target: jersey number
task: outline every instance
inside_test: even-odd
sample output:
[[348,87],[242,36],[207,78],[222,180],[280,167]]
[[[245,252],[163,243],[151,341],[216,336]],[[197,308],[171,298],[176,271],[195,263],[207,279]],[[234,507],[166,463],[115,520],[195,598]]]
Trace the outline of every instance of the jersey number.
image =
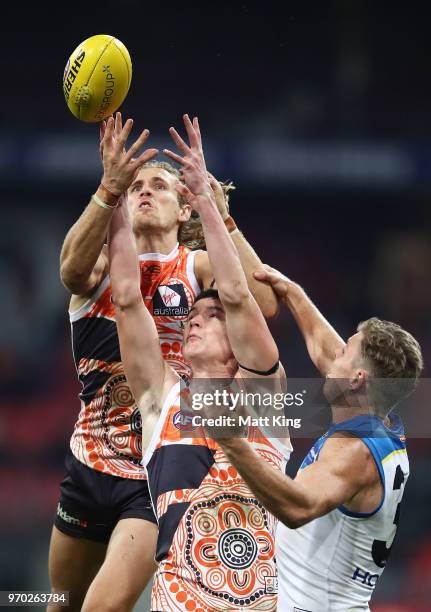
[[[375,564],[380,568],[384,568],[393,546],[395,535],[390,547],[388,548],[385,541],[378,540],[374,540],[372,547],[372,557]],[[399,490],[405,479],[405,476],[399,464],[396,469],[393,486],[393,490]],[[397,504],[397,507],[393,523],[398,527],[400,513],[401,501]]]

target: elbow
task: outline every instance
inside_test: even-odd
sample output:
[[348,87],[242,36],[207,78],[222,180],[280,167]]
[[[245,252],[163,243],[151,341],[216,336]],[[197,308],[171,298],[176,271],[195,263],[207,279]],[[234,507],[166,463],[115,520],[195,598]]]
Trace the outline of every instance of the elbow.
[[65,288],[69,290],[72,294],[79,295],[83,293],[88,278],[77,271],[66,262],[61,264],[60,271],[60,277],[61,281]]
[[309,523],[312,519],[310,513],[302,509],[297,509],[287,508],[280,513],[278,517],[281,522],[290,529],[295,530]]
[[226,286],[220,285],[222,286],[217,285],[219,295],[223,305],[228,306],[233,308],[243,306],[245,302],[249,299],[251,295],[249,291],[247,286],[239,282],[235,282],[224,285]]
[[124,310],[134,306],[142,302],[143,300],[139,287],[134,283],[133,283],[126,280],[119,283],[112,282],[112,296],[113,302],[117,309]]

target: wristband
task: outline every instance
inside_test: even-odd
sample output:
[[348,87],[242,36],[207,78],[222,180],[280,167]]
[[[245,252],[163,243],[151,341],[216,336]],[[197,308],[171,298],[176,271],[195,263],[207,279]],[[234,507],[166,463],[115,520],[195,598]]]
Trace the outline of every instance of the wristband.
[[96,204],[102,208],[109,210],[113,210],[115,209],[117,205],[109,205],[107,204],[102,200],[96,194],[92,194],[91,198]]
[[116,204],[121,195],[122,194],[116,194],[111,191],[102,183],[100,183],[100,184],[97,191],[101,190],[103,193],[103,200],[108,202],[108,205],[112,205]]
[[233,218],[229,215],[224,221],[226,227],[229,233],[231,233],[238,229],[236,224]]

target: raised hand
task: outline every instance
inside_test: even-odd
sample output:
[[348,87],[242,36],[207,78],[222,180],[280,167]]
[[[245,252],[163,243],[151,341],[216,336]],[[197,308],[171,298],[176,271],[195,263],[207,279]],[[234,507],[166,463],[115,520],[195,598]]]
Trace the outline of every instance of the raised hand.
[[170,134],[176,145],[183,155],[183,157],[167,149],[164,149],[164,154],[182,166],[181,171],[184,178],[185,185],[181,184],[177,185],[177,191],[186,198],[187,202],[198,211],[204,200],[215,200],[214,194],[210,184],[210,180],[206,168],[198,119],[195,117],[192,124],[188,115],[186,113],[183,118],[190,145],[187,144],[172,126],[169,130]]
[[[122,117],[121,112],[117,111],[115,115],[114,138],[118,138],[123,128],[122,123]],[[108,121],[104,120],[100,124],[100,142],[99,149],[100,157],[103,164],[103,147],[104,141],[103,141],[106,130],[107,122]],[[124,151],[125,154],[125,148]]]
[[147,140],[149,135],[149,130],[145,129],[127,152],[125,146],[133,126],[133,119],[128,119],[123,127],[120,113],[116,113],[115,122],[113,117],[109,117],[106,124],[102,123],[101,128],[101,133],[100,152],[104,169],[103,177],[101,182],[110,192],[116,195],[120,195],[128,189],[142,165],[157,155],[158,150],[153,148],[145,150],[141,155],[136,158],[134,157]]
[[272,287],[274,291],[279,299],[283,299],[287,297],[289,290],[294,283],[288,278],[282,274],[277,270],[273,268],[268,265],[264,264],[262,269],[253,273],[254,278],[260,281],[268,282]]

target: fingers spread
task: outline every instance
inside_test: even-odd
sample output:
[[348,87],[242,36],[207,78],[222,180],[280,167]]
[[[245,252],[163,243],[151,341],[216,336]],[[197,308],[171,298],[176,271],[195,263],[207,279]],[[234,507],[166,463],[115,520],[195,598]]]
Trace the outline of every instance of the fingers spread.
[[194,197],[194,196],[187,186],[181,183],[177,183],[175,186],[176,191],[187,200],[187,202],[191,201]]
[[104,141],[110,141],[108,140],[112,139],[114,126],[114,121],[112,116],[110,117],[109,117],[106,123],[106,128],[104,134]]
[[106,122],[104,119],[100,124],[100,129],[99,133],[100,137],[100,143],[103,139],[106,131]]
[[175,129],[175,128],[171,127],[170,129],[169,127],[169,132],[177,147],[185,154],[187,154],[191,152],[190,148],[187,145],[183,140]]
[[127,162],[131,160],[134,155],[142,146],[145,143],[148,138],[149,134],[149,130],[145,128],[136,141],[132,144],[124,158],[125,162]]
[[117,140],[120,136],[122,129],[122,117],[121,112],[117,112],[115,116],[115,136]]
[[132,166],[136,168],[138,168],[148,161],[153,158],[159,153],[158,149],[153,148],[145,150],[137,159],[132,160]]
[[184,160],[182,157],[175,153],[167,149],[163,149],[163,154],[170,158],[179,164],[183,165],[184,164]]
[[128,118],[118,137],[116,143],[118,147],[122,150],[125,146],[127,140],[129,136],[133,126],[133,120]]
[[202,142],[200,130],[199,122],[197,117],[194,117],[193,122],[193,126],[195,130],[198,140],[200,146],[202,147]]
[[199,147],[200,145],[199,139],[197,135],[194,127],[187,113],[183,117],[184,123],[187,133],[191,147],[194,148]]

